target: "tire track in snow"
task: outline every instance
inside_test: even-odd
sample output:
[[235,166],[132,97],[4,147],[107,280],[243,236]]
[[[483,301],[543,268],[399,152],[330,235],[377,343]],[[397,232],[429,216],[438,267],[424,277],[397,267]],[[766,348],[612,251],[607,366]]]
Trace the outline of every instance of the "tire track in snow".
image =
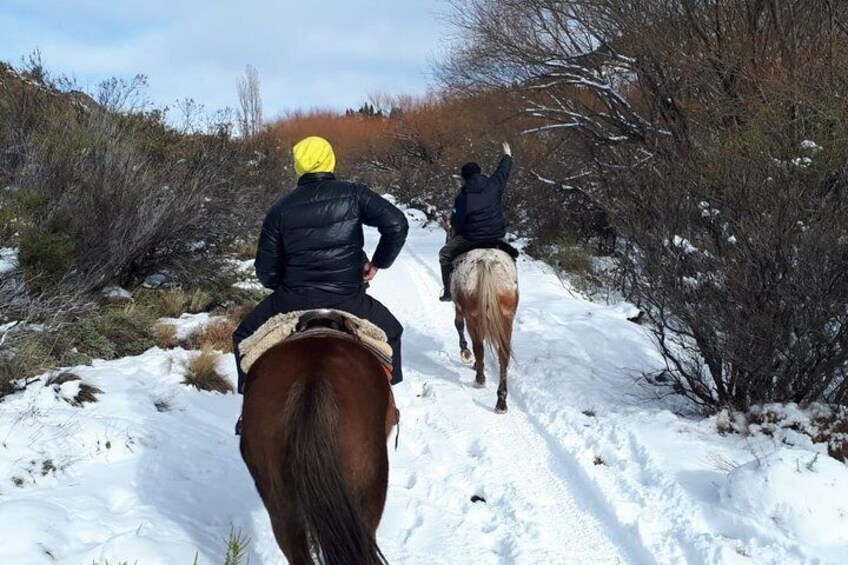
[[[496,471],[504,476],[515,489],[515,496],[531,504],[536,512],[532,519],[538,521],[544,546],[539,553],[528,555],[537,563],[631,563],[635,561],[614,540],[607,526],[587,510],[580,501],[567,477],[560,476],[550,465],[557,457],[532,425],[530,416],[512,402],[509,413],[504,416],[492,414],[487,423],[490,427],[479,431],[487,437],[488,451]],[[487,406],[494,403],[493,389],[484,390]]]

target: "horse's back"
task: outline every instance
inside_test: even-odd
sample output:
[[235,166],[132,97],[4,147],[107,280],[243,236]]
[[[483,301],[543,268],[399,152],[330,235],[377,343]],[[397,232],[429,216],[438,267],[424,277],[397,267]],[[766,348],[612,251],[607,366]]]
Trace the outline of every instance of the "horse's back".
[[388,403],[389,386],[379,361],[358,343],[341,338],[323,337],[281,343],[262,355],[250,372],[245,393],[244,424],[245,430],[250,424],[248,418],[257,419],[259,424],[265,426],[285,404],[292,386],[299,381],[314,379],[324,379],[330,384],[339,410],[339,426],[354,431],[367,432],[361,428],[383,429],[385,424],[382,418]]

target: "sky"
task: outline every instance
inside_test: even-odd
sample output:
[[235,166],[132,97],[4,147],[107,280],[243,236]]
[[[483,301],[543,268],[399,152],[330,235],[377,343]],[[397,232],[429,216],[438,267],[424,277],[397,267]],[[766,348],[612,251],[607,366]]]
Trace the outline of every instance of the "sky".
[[424,94],[432,83],[432,64],[445,51],[449,34],[443,15],[450,9],[444,0],[304,0],[297,2],[286,0],[0,0],[0,59],[15,65],[37,48],[48,72],[73,76],[84,90],[92,91],[100,81],[113,76],[130,78],[139,73],[148,76],[148,94],[156,105],[172,105],[175,100],[191,98],[204,105],[207,111],[237,106],[236,81],[249,63],[258,70],[266,120],[295,109],[358,107],[373,94]]

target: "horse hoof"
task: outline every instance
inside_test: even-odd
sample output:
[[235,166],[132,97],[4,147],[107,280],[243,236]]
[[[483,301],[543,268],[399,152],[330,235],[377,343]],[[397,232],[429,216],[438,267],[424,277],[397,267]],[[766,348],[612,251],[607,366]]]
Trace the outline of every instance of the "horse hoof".
[[473,356],[470,350],[464,350],[462,351],[461,352],[461,361],[466,364],[471,364],[473,361]]
[[498,414],[506,414],[508,410],[507,409],[506,407],[496,407],[495,409],[495,413]]
[[476,379],[473,383],[473,387],[479,389],[485,388],[485,381],[476,381]]

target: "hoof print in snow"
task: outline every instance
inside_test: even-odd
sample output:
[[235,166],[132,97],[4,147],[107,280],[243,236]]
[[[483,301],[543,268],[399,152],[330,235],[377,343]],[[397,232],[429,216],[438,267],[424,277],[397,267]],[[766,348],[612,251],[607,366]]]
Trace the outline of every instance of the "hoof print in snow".
[[158,412],[162,413],[163,412],[169,412],[172,408],[171,404],[169,400],[164,398],[161,398],[154,401],[154,406]]
[[594,465],[605,465],[605,461],[599,456],[596,455],[593,461]]
[[595,411],[588,409],[587,410],[583,410],[582,413],[585,416],[594,418],[596,415]]
[[486,499],[480,496],[476,495],[472,495],[470,499],[472,503],[474,503],[481,502],[485,504],[486,503]]

